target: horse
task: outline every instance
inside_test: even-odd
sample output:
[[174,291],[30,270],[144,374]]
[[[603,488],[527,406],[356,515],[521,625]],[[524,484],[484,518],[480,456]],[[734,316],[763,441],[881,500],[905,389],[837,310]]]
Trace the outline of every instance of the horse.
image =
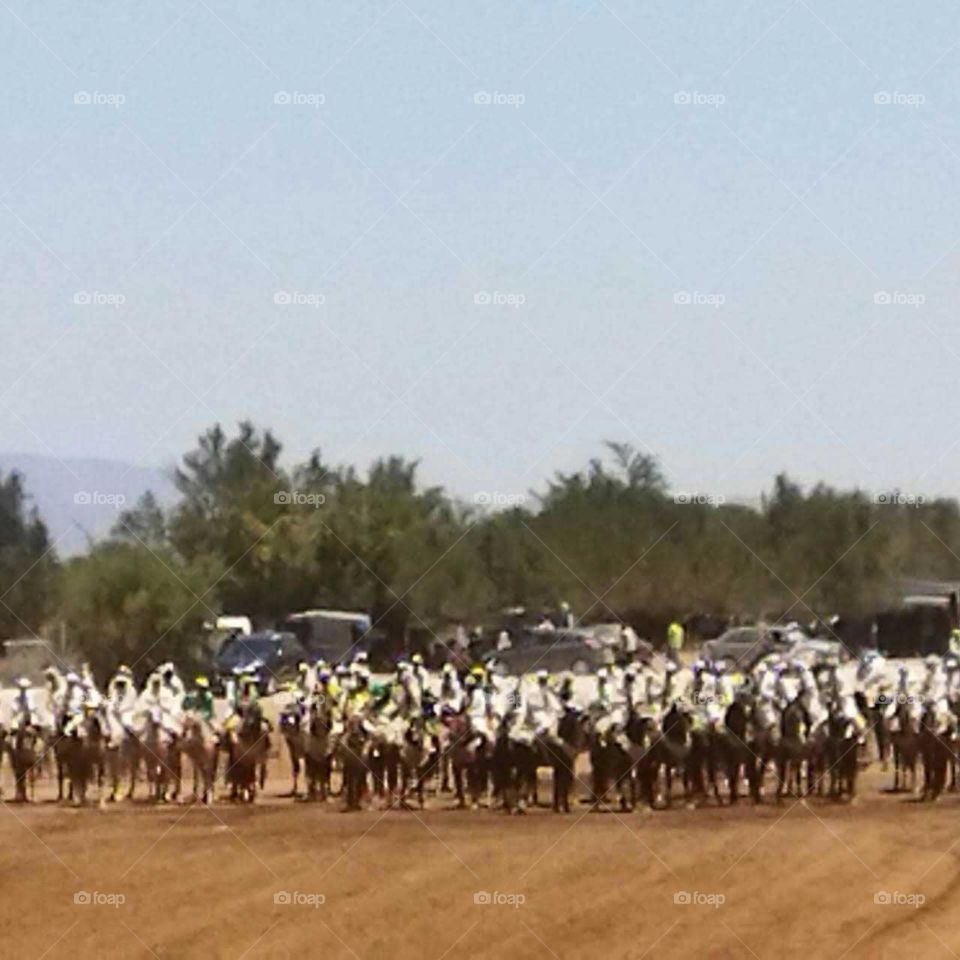
[[105,740],[103,753],[110,790],[106,800],[113,802],[117,800],[121,780],[125,774],[130,779],[126,799],[133,800],[138,769],[140,764],[141,746],[139,739],[133,731],[124,728],[119,742],[113,742],[109,737]]
[[406,798],[411,782],[421,810],[424,806],[424,782],[438,767],[439,753],[430,751],[423,718],[415,718],[407,727],[400,750],[400,806],[406,806]]
[[763,803],[765,773],[768,763],[775,762],[776,755],[780,740],[780,718],[772,702],[768,698],[756,697],[748,705],[748,733],[747,742],[750,755],[747,772],[752,802],[756,804]]
[[781,720],[781,737],[776,750],[776,763],[778,782],[776,795],[778,802],[782,800],[785,790],[790,794],[799,797],[804,795],[802,780],[804,764],[810,761],[812,754],[811,744],[808,740],[808,719],[806,711],[799,697],[791,701],[783,712]]
[[466,806],[465,785],[473,807],[477,808],[487,788],[486,740],[473,734],[469,719],[464,713],[445,712],[441,717],[440,736],[442,754],[449,759],[454,785],[457,805],[462,808]]
[[838,801],[845,797],[852,802],[856,796],[856,782],[858,770],[858,760],[859,738],[855,722],[845,712],[842,704],[835,701],[831,705],[828,713],[825,756],[830,778],[829,795]]
[[575,779],[575,769],[577,757],[586,747],[590,735],[588,718],[574,707],[567,706],[557,723],[557,737],[548,739],[541,738],[542,752],[552,769],[552,808],[554,813],[570,813],[570,795]]
[[294,798],[298,797],[298,787],[300,772],[305,766],[305,745],[306,735],[304,729],[304,715],[301,705],[293,702],[280,712],[278,720],[280,733],[287,746],[291,765],[292,783],[290,796]]
[[157,707],[153,707],[147,714],[144,734],[141,739],[142,753],[145,765],[150,798],[156,802],[166,802],[168,798],[168,785],[176,776],[173,754],[175,750],[173,734],[163,725],[162,711]]
[[333,722],[330,707],[324,704],[312,704],[308,713],[307,728],[303,736],[304,764],[308,798],[313,799],[319,796],[320,801],[325,801],[331,790],[331,778],[334,743],[332,733]]
[[96,777],[102,766],[102,747],[104,739],[101,718],[95,711],[85,709],[83,715],[73,718],[65,730],[67,749],[64,756],[74,802],[79,806],[85,805],[89,783]]
[[924,766],[924,782],[922,799],[932,801],[938,800],[946,784],[947,765],[953,753],[953,731],[952,722],[948,721],[944,723],[938,715],[936,702],[928,702],[923,711],[920,722],[920,743]]
[[674,772],[679,773],[683,781],[685,802],[692,802],[692,789],[693,779],[689,768],[690,764],[692,743],[691,719],[689,713],[675,701],[662,719],[662,737],[659,743],[659,763],[663,765],[665,773],[665,803],[668,808],[672,802],[672,784]]
[[367,780],[368,766],[365,758],[369,737],[362,714],[354,714],[345,721],[344,728],[338,740],[336,751],[341,760],[343,773],[343,792],[346,811],[359,810],[367,794]]
[[748,742],[750,717],[747,705],[742,698],[738,697],[726,709],[722,728],[715,731],[711,746],[716,755],[715,764],[723,769],[727,777],[730,805],[736,805],[739,800],[739,787],[745,772],[749,775],[755,756]]
[[185,715],[183,734],[180,743],[181,750],[190,760],[193,773],[193,800],[200,798],[202,803],[207,804],[213,799],[219,746],[219,739],[210,724],[194,712],[189,712]]
[[371,775],[375,794],[382,799],[386,807],[392,807],[401,789],[400,779],[401,753],[404,733],[402,721],[398,717],[389,718],[381,717],[371,722],[366,749],[367,769]]
[[[893,792],[899,792],[907,788],[910,793],[915,793],[917,784],[917,761],[921,752],[920,718],[910,699],[906,697],[900,697],[890,727],[890,731],[894,764],[894,779]],[[909,779],[909,789],[905,786]]]
[[267,750],[267,737],[263,715],[259,705],[253,703],[244,709],[239,727],[230,734],[228,741],[228,752],[229,760],[225,775],[231,787],[230,799],[254,803],[258,784],[263,785],[262,768]]
[[[15,781],[15,798],[17,802],[33,801],[35,797],[35,785],[44,753],[43,745],[44,741],[42,734],[32,723],[21,723],[9,736],[7,746]],[[29,786],[29,799],[26,793]]]

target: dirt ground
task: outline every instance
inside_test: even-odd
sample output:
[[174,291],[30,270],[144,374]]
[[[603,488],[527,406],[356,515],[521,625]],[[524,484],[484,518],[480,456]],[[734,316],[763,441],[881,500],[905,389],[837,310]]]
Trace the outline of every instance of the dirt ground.
[[[863,779],[863,796],[853,808],[819,801],[630,814],[590,813],[584,804],[567,816],[540,810],[512,818],[496,811],[451,811],[447,797],[429,797],[426,811],[341,813],[337,802],[310,804],[281,797],[289,788],[286,756],[274,759],[268,788],[253,807],[131,804],[75,809],[46,800],[31,805],[3,804],[0,813],[0,946],[3,956],[30,958],[298,958],[538,958],[812,958],[955,957],[960,951],[959,794],[931,806],[882,792],[891,778],[874,767]],[[4,769],[4,791],[10,796],[9,769]]]

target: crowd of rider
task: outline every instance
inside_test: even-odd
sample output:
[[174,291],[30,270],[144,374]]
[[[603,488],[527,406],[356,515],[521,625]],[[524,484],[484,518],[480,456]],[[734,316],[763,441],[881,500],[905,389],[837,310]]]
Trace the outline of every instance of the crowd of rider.
[[[926,657],[922,677],[912,677],[904,665],[893,671],[879,653],[869,651],[860,657],[855,670],[842,668],[834,658],[810,663],[776,654],[762,658],[747,672],[731,662],[697,660],[685,667],[673,657],[658,662],[621,656],[597,672],[595,684],[580,684],[569,674],[553,678],[543,669],[521,680],[500,675],[493,660],[459,672],[451,663],[436,671],[428,669],[418,654],[398,662],[393,677],[373,676],[363,652],[346,664],[300,663],[295,681],[287,684],[282,709],[303,718],[312,710],[323,709],[335,731],[355,715],[368,724],[396,720],[430,726],[456,714],[466,717],[472,736],[490,741],[502,730],[518,741],[554,736],[564,711],[575,708],[589,715],[595,732],[619,735],[632,711],[658,720],[674,706],[688,712],[693,727],[721,723],[728,706],[741,694],[779,711],[798,699],[803,705],[811,732],[839,711],[864,736],[870,710],[881,710],[893,721],[903,703],[918,712],[929,709],[938,727],[948,728],[960,699],[960,655],[954,652]],[[119,743],[125,735],[140,735],[151,717],[173,737],[181,735],[187,715],[196,717],[218,735],[260,708],[259,695],[264,679],[255,670],[238,672],[226,682],[225,699],[216,702],[206,677],[196,677],[188,688],[171,662],[154,669],[139,690],[129,667],[121,666],[101,693],[86,664],[77,672],[48,667],[41,687],[21,678],[3,725],[9,730],[26,723],[48,734],[66,734],[90,711],[99,711],[108,745]],[[960,646],[960,632],[954,633],[950,647]]]

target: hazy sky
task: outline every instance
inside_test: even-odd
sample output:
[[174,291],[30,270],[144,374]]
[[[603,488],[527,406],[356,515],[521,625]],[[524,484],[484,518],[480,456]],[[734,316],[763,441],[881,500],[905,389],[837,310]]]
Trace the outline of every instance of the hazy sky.
[[676,487],[748,495],[783,468],[803,479],[959,494],[960,443],[955,404],[960,335],[956,319],[960,234],[960,19],[955,2],[561,2],[220,2],[6,2],[0,8],[0,70],[4,115],[0,141],[0,450],[170,464],[209,423],[249,417],[278,431],[292,459],[319,445],[329,460],[362,463],[389,451],[422,457],[425,478],[458,491],[524,491],[554,469],[579,467],[609,437],[656,452]]

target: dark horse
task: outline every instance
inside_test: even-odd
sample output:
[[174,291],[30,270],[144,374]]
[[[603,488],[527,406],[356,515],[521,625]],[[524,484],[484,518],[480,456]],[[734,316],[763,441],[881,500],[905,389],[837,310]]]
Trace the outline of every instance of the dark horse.
[[730,704],[725,713],[723,727],[715,731],[711,746],[716,758],[714,766],[722,769],[727,776],[730,804],[736,804],[739,799],[739,789],[740,783],[745,774],[752,787],[753,779],[752,773],[755,755],[748,743],[750,718],[747,705],[739,696]]
[[913,709],[909,698],[901,697],[897,706],[891,731],[894,765],[894,793],[905,789],[914,794],[917,784],[917,761],[920,755],[921,746],[920,725],[919,718]]
[[339,740],[337,751],[341,759],[343,780],[342,791],[347,811],[359,810],[367,792],[367,779],[368,767],[365,757],[369,738],[362,715],[356,714],[347,719]]
[[827,723],[827,731],[824,754],[830,782],[829,793],[832,798],[838,800],[845,798],[851,801],[855,800],[858,769],[859,736],[856,725],[852,719],[845,714],[842,703],[835,701],[830,706]]
[[229,739],[229,759],[227,774],[231,789],[230,797],[233,801],[238,799],[251,803],[255,800],[258,781],[258,767],[264,748],[264,720],[258,704],[251,704],[244,709],[241,722],[235,736]]
[[35,784],[43,754],[43,739],[37,728],[31,723],[21,723],[19,727],[10,734],[8,746],[15,782],[15,798],[18,803],[28,801],[27,789],[29,785],[29,800],[34,800]]
[[812,746],[807,736],[809,722],[806,710],[799,698],[795,698],[784,710],[781,720],[781,738],[777,746],[775,755],[778,781],[776,797],[778,801],[782,800],[785,791],[789,794],[801,798],[804,794],[802,779],[804,764],[809,764],[812,759]]
[[692,789],[694,781],[690,767],[692,745],[691,722],[689,714],[675,702],[664,716],[662,724],[663,735],[659,745],[659,759],[665,770],[665,802],[668,807],[672,804],[672,780],[675,772],[681,775],[684,787],[684,796],[687,803],[692,802]]
[[925,706],[920,723],[920,743],[924,766],[923,800],[937,801],[946,784],[947,770],[948,763],[953,753],[953,731],[952,724],[946,729],[939,729],[935,702],[930,702]]

